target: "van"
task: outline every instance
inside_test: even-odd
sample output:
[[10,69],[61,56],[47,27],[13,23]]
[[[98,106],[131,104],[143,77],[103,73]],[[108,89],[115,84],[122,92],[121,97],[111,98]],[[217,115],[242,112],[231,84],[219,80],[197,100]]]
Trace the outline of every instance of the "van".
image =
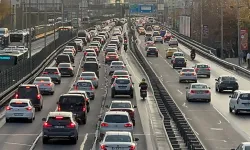
[[56,62],[56,66],[57,66],[61,63],[71,63],[71,60],[69,55],[67,54],[59,54],[55,60]]
[[85,71],[95,72],[98,78],[99,78],[99,69],[100,67],[98,63],[96,62],[91,61],[87,61],[83,64],[82,68],[84,72]]

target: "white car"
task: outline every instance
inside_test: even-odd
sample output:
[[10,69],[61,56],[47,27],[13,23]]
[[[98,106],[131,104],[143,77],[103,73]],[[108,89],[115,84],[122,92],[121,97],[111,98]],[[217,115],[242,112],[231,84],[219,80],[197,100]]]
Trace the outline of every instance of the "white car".
[[179,73],[179,83],[182,83],[184,81],[188,82],[191,81],[195,81],[193,82],[197,83],[197,75],[194,69],[195,68],[182,68],[181,72],[180,70]]
[[234,110],[235,115],[236,114],[240,114],[242,112],[240,111],[245,111],[249,112],[250,110],[250,91],[249,91],[238,90],[234,91],[233,95],[229,96],[230,99],[229,104],[229,112],[232,112]]
[[34,108],[30,99],[11,99],[7,107],[6,108],[5,116],[6,120],[6,123],[10,122],[11,119],[20,119],[25,118],[23,119],[28,119],[28,120],[31,124],[35,118],[35,108]]
[[230,150],[249,150],[250,148],[250,142],[243,142],[235,149],[236,148],[232,149]]
[[186,100],[189,101],[202,101],[211,102],[211,92],[210,88],[207,84],[203,83],[193,83],[191,84],[187,87],[185,88],[187,89],[186,92]]
[[115,72],[113,71],[120,70],[125,70],[126,68],[126,64],[123,63],[123,61],[112,61],[110,67],[109,71],[109,75],[113,74]]
[[75,39],[74,41],[76,44],[81,46],[81,48],[82,48],[84,44],[82,39]]
[[86,56],[85,58],[85,62],[88,61],[93,61],[98,63],[99,59],[98,61],[97,57],[93,56]]
[[182,52],[176,51],[178,52],[174,52],[172,55],[171,59],[171,63],[173,63],[174,62],[176,57],[184,57],[184,56],[183,52]]
[[49,77],[36,77],[33,83],[34,85],[38,85],[40,92],[43,94],[47,93],[53,95],[55,90],[55,84],[53,83],[51,78]]

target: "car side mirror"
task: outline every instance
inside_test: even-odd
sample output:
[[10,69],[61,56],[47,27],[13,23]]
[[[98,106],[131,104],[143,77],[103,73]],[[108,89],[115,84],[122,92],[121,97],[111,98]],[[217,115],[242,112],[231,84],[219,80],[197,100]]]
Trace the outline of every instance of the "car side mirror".
[[46,118],[42,118],[42,121],[46,121]]
[[189,87],[186,87],[186,89],[189,89]]
[[137,106],[133,106],[133,108],[137,108]]
[[105,105],[105,108],[109,108],[109,106],[107,105]]
[[135,138],[134,141],[139,141],[139,138]]
[[232,95],[230,95],[229,98],[232,98]]

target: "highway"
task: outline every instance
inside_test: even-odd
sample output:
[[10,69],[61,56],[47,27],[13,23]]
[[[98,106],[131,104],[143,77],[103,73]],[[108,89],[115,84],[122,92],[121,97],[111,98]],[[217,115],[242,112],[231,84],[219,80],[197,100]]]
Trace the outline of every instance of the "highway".
[[184,114],[189,122],[204,145],[208,150],[229,149],[237,147],[241,142],[245,141],[249,141],[250,133],[249,125],[250,123],[250,119],[249,115],[237,115],[229,113],[229,105],[228,107],[229,97],[230,93],[215,93],[215,79],[222,75],[234,75],[238,80],[240,88],[239,89],[245,90],[249,90],[248,86],[250,83],[248,79],[239,75],[236,73],[226,69],[211,61],[198,55],[196,56],[195,61],[190,61],[189,55],[191,51],[186,47],[179,43],[179,49],[184,52],[187,60],[187,67],[192,67],[196,63],[200,62],[209,64],[211,68],[211,78],[199,78],[198,82],[206,83],[211,87],[212,97],[211,103],[203,103],[195,102],[191,103],[186,101],[186,91],[185,87],[189,84],[185,83],[180,84],[178,78],[178,71],[173,69],[169,59],[166,59],[165,57],[168,46],[167,44],[158,44],[156,45],[159,50],[159,57],[145,57],[146,55],[145,47],[144,36],[138,37],[137,33],[138,41],[138,45],[141,51],[148,62],[162,82],[170,94]]

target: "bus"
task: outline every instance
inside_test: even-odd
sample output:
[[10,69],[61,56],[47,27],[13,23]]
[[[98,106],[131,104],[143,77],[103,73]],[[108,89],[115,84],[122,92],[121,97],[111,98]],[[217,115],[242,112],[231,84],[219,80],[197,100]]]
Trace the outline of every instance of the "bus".
[[28,41],[29,37],[29,33],[28,31],[18,30],[20,31],[11,32],[10,35],[10,43],[11,41],[10,45],[21,46],[27,46]]
[[85,24],[89,24],[90,22],[90,17],[87,16],[82,18],[82,23]]

